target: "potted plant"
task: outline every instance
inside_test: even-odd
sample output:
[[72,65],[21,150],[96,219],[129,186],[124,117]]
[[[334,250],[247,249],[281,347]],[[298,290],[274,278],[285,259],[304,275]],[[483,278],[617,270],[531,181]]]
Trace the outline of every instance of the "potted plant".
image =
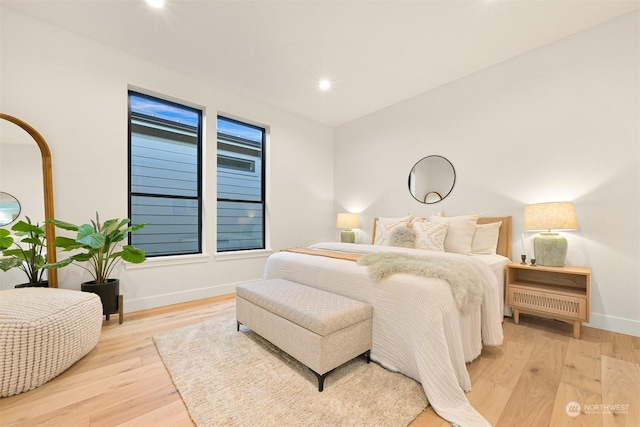
[[145,252],[131,245],[120,245],[130,232],[143,228],[147,224],[141,224],[130,226],[130,219],[110,219],[101,223],[97,212],[96,219],[89,224],[76,225],[54,219],[46,220],[59,228],[77,233],[74,237],[57,236],[54,241],[54,246],[61,248],[65,251],[78,251],[64,260],[53,264],[48,264],[45,268],[59,268],[73,263],[87,271],[91,274],[93,280],[81,284],[81,290],[98,294],[102,300],[103,308],[103,313],[109,320],[109,315],[118,312],[119,280],[111,277],[115,266],[121,261],[139,264],[146,260]]
[[23,271],[26,275],[28,279],[27,283],[16,285],[15,288],[30,287],[48,287],[48,281],[43,279],[46,262],[46,258],[44,253],[46,248],[46,236],[45,227],[38,224],[32,224],[30,218],[26,217],[26,222],[21,220],[12,226],[11,230],[15,232],[15,235],[21,238],[19,241],[15,240],[7,229],[0,229],[0,249],[4,258],[0,258],[0,269],[6,272],[13,268],[17,268]]

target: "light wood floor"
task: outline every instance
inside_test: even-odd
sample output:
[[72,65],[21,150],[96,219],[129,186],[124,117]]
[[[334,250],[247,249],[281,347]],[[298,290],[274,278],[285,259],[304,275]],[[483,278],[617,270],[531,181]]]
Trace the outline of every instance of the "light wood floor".
[[[507,319],[504,324],[505,340],[501,347],[487,347],[478,359],[468,365],[474,388],[467,396],[473,405],[494,426],[640,426],[640,338],[583,327],[582,340],[572,338],[572,325],[523,315],[519,326]],[[152,341],[152,336],[160,332],[222,316],[233,315],[235,308],[234,296],[231,295],[128,314],[123,325],[118,325],[116,315],[104,324],[100,340],[96,348],[57,378],[32,391],[0,400],[0,426],[35,426],[42,425],[65,426],[193,426],[188,413],[165,368]],[[428,407],[410,426],[415,427],[450,427]],[[581,405],[583,413],[574,418],[567,416],[566,407],[571,401]],[[618,412],[610,412],[611,405],[617,405]]]

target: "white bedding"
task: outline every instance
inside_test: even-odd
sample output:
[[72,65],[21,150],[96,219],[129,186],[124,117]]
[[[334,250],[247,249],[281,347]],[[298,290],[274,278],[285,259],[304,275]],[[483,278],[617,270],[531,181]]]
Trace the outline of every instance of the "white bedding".
[[479,275],[485,290],[482,304],[463,315],[456,306],[448,283],[440,279],[428,278],[404,273],[396,274],[377,282],[371,281],[366,267],[341,259],[287,252],[278,252],[269,257],[265,269],[265,279],[282,278],[366,302],[373,306],[373,339],[371,358],[388,369],[400,372],[420,382],[433,409],[445,419],[460,426],[488,426],[488,422],[470,405],[463,392],[472,389],[465,363],[474,359],[479,355],[483,345],[500,345],[502,341],[503,296],[501,280],[507,259],[498,255],[471,256],[440,252],[359,244],[325,243],[311,246],[316,249],[366,253],[375,252],[405,252],[437,257],[453,257],[466,260]]

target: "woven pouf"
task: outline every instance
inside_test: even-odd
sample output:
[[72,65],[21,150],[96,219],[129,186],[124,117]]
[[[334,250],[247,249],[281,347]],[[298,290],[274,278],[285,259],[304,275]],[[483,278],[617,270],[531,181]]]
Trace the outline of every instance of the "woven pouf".
[[0,291],[0,397],[10,396],[31,390],[42,385],[60,374],[93,349],[98,342],[102,325],[102,305],[99,297],[93,293],[51,288],[22,288]]

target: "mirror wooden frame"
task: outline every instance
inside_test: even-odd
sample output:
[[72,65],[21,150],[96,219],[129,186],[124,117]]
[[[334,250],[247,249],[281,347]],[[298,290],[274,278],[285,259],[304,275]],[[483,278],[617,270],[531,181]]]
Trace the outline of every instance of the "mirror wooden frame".
[[[45,219],[49,219],[54,218],[54,208],[53,185],[51,155],[49,147],[45,140],[39,132],[27,123],[20,119],[0,112],[0,118],[15,124],[27,132],[35,141],[40,149],[42,160],[43,183],[44,197],[44,207]],[[47,247],[47,263],[55,263],[57,259],[55,246],[53,244],[55,237],[55,228],[53,224],[45,224]],[[57,270],[50,268],[47,272],[49,287],[58,288],[58,283]]]

